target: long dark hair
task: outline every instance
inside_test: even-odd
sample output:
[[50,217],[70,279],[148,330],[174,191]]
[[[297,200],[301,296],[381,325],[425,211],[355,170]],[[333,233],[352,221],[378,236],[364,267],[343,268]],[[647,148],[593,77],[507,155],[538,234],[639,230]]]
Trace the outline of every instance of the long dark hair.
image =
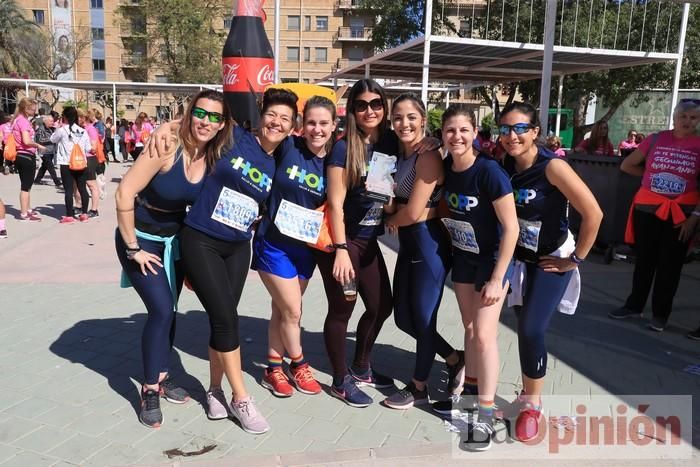
[[197,143],[195,138],[191,131],[192,115],[192,110],[200,99],[207,99],[221,103],[223,109],[224,125],[218,132],[214,138],[206,143],[203,156],[207,167],[212,168],[224,150],[232,145],[233,141],[232,135],[233,121],[231,113],[224,99],[223,93],[213,90],[202,90],[191,99],[183,116],[178,135],[181,143],[189,154],[194,155],[196,152]]
[[372,79],[361,79],[354,84],[348,93],[346,117],[347,122],[346,129],[347,150],[346,163],[346,183],[349,188],[359,184],[365,169],[367,154],[366,148],[363,138],[364,134],[357,124],[355,116],[355,100],[362,94],[366,92],[373,93],[379,95],[381,99],[384,111],[383,117],[378,127],[379,134],[381,135],[388,129],[388,115],[389,111],[386,96],[383,88]]

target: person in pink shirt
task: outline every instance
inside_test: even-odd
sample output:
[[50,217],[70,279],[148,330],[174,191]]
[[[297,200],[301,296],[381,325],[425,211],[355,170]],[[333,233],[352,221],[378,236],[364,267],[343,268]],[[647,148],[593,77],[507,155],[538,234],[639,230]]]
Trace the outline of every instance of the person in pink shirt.
[[674,129],[650,135],[621,163],[621,170],[630,174],[643,177],[641,186],[633,201],[625,241],[633,243],[637,254],[631,292],[623,307],[609,313],[609,317],[616,319],[642,315],[650,290],[652,291],[652,319],[648,327],[660,333],[666,326],[673,307],[673,300],[678,287],[682,268],[690,244],[700,224],[700,193],[697,188],[700,175],[700,137],[695,132],[696,126],[700,121],[700,99],[685,99],[680,101],[673,113]]
[[628,133],[627,138],[619,143],[618,148],[620,156],[626,157],[634,151],[638,147],[639,143],[636,141],[637,137],[637,131],[631,128]]
[[615,156],[615,150],[608,136],[608,121],[600,120],[593,125],[591,132],[590,137],[584,140],[575,147],[575,152],[582,152],[596,155]]
[[36,101],[25,97],[20,100],[15,116],[12,122],[12,135],[15,139],[17,150],[17,154],[15,162],[15,168],[20,177],[20,220],[31,221],[40,221],[41,219],[35,211],[31,210],[30,205],[30,191],[34,182],[36,170],[36,155],[37,151],[45,151],[44,147],[34,141],[34,136],[35,132],[30,120],[34,115],[36,111]]
[[131,137],[133,144],[133,149],[131,153],[133,159],[136,160],[144,148],[144,143],[147,141],[154,129],[149,121],[146,113],[142,112],[138,114],[138,115],[130,129]]
[[91,143],[91,150],[86,154],[87,158],[87,187],[90,192],[91,200],[91,209],[86,213],[89,218],[99,217],[99,211],[98,211],[100,196],[99,186],[96,179],[99,163],[96,156],[97,150],[97,146],[99,143],[99,134],[97,130],[89,119],[88,112],[82,109],[78,109],[79,125],[86,131]]
[[551,150],[557,157],[566,157],[566,152],[561,147],[561,140],[559,136],[551,135],[546,138],[546,144],[547,148]]

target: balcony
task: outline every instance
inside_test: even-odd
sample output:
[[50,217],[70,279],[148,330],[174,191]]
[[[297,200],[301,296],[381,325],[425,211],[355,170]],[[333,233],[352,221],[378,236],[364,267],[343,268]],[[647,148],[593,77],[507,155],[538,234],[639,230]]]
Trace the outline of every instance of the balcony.
[[358,8],[361,7],[361,0],[337,0],[336,3],[336,8],[341,10],[352,9]]
[[369,41],[371,40],[372,28],[368,27],[339,27],[336,39],[340,41],[347,41],[356,42]]
[[142,54],[121,54],[121,68],[142,68],[146,66],[146,57]]
[[338,70],[346,68],[352,65],[358,64],[362,62],[363,59],[338,58],[335,67],[337,71]]
[[141,37],[145,36],[147,32],[146,30],[146,26],[142,24],[125,24],[120,24],[120,37]]

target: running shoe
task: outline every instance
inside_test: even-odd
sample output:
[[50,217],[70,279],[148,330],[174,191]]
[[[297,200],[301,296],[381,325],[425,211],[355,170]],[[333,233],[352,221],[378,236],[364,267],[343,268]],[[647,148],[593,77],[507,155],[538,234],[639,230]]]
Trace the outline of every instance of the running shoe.
[[613,319],[624,319],[630,317],[642,317],[642,312],[632,310],[623,306],[619,308],[608,313],[608,316]]
[[449,399],[434,402],[432,405],[433,411],[444,416],[450,416],[461,413],[465,411],[474,411],[478,409],[478,395],[471,392],[471,390],[465,387],[460,394],[452,394]]
[[98,218],[99,216],[99,212],[96,210],[89,210],[88,213],[87,212],[89,218]]
[[344,378],[340,386],[331,385],[331,391],[330,389],[331,396],[335,397],[343,401],[351,407],[362,408],[366,407],[373,403],[373,399],[358,387],[353,377],[348,374]]
[[521,395],[519,395],[514,403],[515,404],[520,406],[520,412],[517,417],[515,424],[515,430],[516,438],[522,442],[527,442],[537,437],[539,430],[540,421],[542,420],[541,406],[536,406],[529,402]]
[[394,379],[379,373],[370,368],[363,374],[354,370],[351,366],[348,371],[355,381],[357,386],[361,387],[364,386],[368,386],[380,389],[394,387]]
[[648,323],[648,328],[652,330],[657,332],[661,332],[665,330],[666,322],[660,318],[652,317],[652,318],[649,324]]
[[73,216],[77,218],[79,215],[83,214],[82,209],[80,208],[74,208],[73,211]]
[[66,216],[62,216],[59,222],[61,224],[71,224],[77,222],[77,220],[73,217]]
[[392,409],[405,410],[414,406],[427,404],[429,403],[428,390],[427,385],[422,391],[417,389],[413,381],[411,381],[407,386],[385,399],[384,404]]
[[144,425],[151,428],[159,428],[163,421],[163,416],[160,407],[160,396],[158,392],[149,388],[146,392],[142,392],[142,396],[141,409],[139,415],[140,422]]
[[268,423],[262,414],[256,408],[252,397],[248,396],[247,398],[236,402],[232,400],[230,407],[233,415],[240,423],[243,430],[252,434],[261,434],[267,432],[270,428]]
[[464,377],[465,355],[463,350],[457,350],[458,360],[455,365],[450,365],[446,363],[446,365],[448,372],[447,394],[455,394],[463,383]]
[[478,416],[476,421],[470,425],[467,434],[467,439],[463,441],[464,449],[471,451],[483,451],[488,450],[491,446],[495,430],[493,426],[493,418]]
[[[697,329],[693,331],[691,331],[686,334],[686,337],[693,340],[700,340],[700,328]],[[2,232],[0,232],[0,237],[2,236]]]
[[179,404],[183,404],[189,401],[190,397],[186,390],[175,383],[168,374],[164,380],[159,383],[160,389],[160,393],[161,397],[165,398],[169,402]]
[[211,420],[218,420],[227,418],[229,415],[228,405],[223,390],[220,388],[212,388],[206,392],[207,406],[207,417]]
[[304,363],[296,367],[291,366],[289,370],[289,375],[291,380],[299,391],[306,394],[313,395],[320,393],[322,389],[319,383],[315,379],[308,363]]
[[20,220],[23,221],[40,221],[42,220],[38,215],[31,211],[29,211],[25,214],[20,214]]
[[81,222],[88,222],[89,218],[87,214],[81,214],[78,216],[78,220]]
[[3,229],[4,230],[0,230],[0,239],[4,239],[8,237],[8,235],[7,230]]
[[290,397],[293,393],[293,388],[281,367],[278,366],[271,370],[269,368],[265,370],[261,381],[261,385],[272,392],[276,397]]

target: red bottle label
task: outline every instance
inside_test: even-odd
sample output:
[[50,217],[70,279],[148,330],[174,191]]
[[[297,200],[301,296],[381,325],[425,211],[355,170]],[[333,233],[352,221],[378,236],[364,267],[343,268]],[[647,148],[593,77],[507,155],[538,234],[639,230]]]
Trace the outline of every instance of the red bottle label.
[[224,92],[249,92],[252,90],[257,93],[262,93],[267,86],[274,83],[274,59],[270,58],[246,57],[225,57],[222,59],[223,73],[223,88]]

